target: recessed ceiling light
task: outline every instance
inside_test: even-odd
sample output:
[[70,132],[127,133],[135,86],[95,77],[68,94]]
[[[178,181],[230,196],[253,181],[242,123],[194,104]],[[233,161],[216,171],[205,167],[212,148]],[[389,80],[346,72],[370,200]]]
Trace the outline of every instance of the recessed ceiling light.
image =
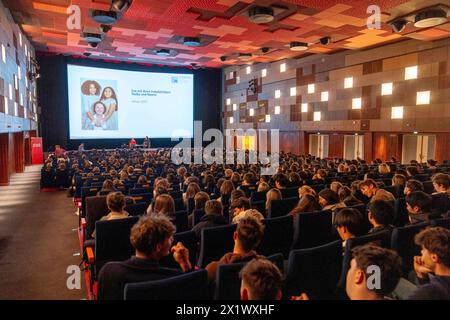
[[268,23],[274,20],[274,13],[273,9],[269,7],[255,6],[251,8],[250,8],[248,12],[249,14],[249,20],[252,22],[257,24]]
[[159,56],[169,56],[171,55],[171,51],[168,49],[158,49],[160,50],[156,50],[155,53]]
[[293,51],[304,51],[308,49],[308,44],[303,42],[291,42],[290,45],[290,50]]
[[198,37],[184,37],[184,39],[183,44],[187,46],[195,47],[200,45],[201,43],[200,38]]
[[443,23],[447,21],[447,15],[445,11],[440,9],[432,9],[434,10],[429,10],[418,13],[415,17],[415,21],[414,26],[418,28],[432,27]]

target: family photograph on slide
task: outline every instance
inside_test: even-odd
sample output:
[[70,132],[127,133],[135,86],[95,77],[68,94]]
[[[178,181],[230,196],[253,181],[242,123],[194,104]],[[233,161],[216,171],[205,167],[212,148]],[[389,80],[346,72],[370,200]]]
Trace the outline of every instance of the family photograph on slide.
[[82,130],[119,130],[118,117],[118,111],[117,86],[116,81],[108,80],[88,79],[85,78],[81,79],[82,111]]

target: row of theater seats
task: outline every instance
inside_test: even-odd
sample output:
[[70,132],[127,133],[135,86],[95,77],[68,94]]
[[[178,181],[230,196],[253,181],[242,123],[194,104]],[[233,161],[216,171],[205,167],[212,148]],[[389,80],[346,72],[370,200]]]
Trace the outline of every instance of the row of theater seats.
[[[430,224],[426,223],[395,228],[392,232],[387,230],[377,233],[349,239],[343,250],[341,241],[337,239],[332,230],[330,212],[306,213],[299,214],[294,228],[290,216],[264,220],[265,234],[260,246],[255,250],[260,254],[267,256],[282,270],[286,270],[285,297],[307,291],[312,299],[345,298],[345,277],[351,261],[351,250],[356,246],[371,243],[396,250],[403,259],[403,276],[407,277],[412,268],[413,256],[419,254],[420,249],[414,243],[414,235]],[[173,290],[173,284],[178,284],[178,288],[187,286],[190,299],[200,298],[239,299],[239,283],[238,273],[244,264],[235,264],[218,267],[216,285],[213,293],[208,288],[205,271],[200,271],[161,281],[128,285],[124,295],[129,299],[137,298],[160,299],[164,298],[183,299],[183,290]],[[139,217],[131,217],[126,219],[96,222],[95,254],[88,253],[88,265],[93,288],[100,268],[109,261],[122,261],[128,259],[134,252],[129,240],[130,230]],[[233,249],[233,233],[237,225],[203,228],[199,247],[193,230],[174,234],[174,243],[180,241],[189,249],[191,262],[203,268],[210,262],[218,259]],[[450,229],[450,218],[431,220],[431,226],[442,226]],[[178,266],[170,255],[159,262],[164,266],[174,268]]]

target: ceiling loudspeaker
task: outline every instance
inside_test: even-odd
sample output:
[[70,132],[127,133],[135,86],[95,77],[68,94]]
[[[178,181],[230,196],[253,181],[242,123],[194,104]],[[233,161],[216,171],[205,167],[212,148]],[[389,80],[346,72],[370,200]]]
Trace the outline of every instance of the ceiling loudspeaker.
[[112,7],[113,9],[117,11],[122,12],[126,10],[131,6],[132,2],[132,0],[113,0],[111,1]]
[[100,24],[99,30],[104,33],[105,33],[109,32],[112,28],[112,26],[110,25],[102,24],[101,26]]
[[262,53],[265,54],[269,52],[270,50],[270,48],[268,47],[262,47],[261,50]]
[[201,42],[200,38],[198,37],[184,37],[183,42],[184,45],[194,47],[200,46]]
[[408,22],[406,20],[400,19],[402,20],[397,20],[390,23],[391,29],[392,27],[393,32],[397,33],[401,33],[405,28]]
[[115,23],[118,21],[118,17],[117,12],[113,11],[93,10],[91,14],[93,20],[101,24],[110,25]]
[[303,42],[291,42],[289,46],[291,51],[304,51],[308,49],[308,44]]
[[155,52],[158,56],[165,56],[163,57],[171,56],[171,53],[169,49],[160,49]]
[[414,22],[414,26],[418,28],[423,28],[436,26],[443,23],[447,21],[447,14],[445,10],[439,9],[429,9],[431,10],[426,10],[419,13],[415,16]]
[[220,59],[222,61],[226,61],[227,57],[225,56],[221,56]]
[[98,43],[100,43],[102,40],[102,36],[101,34],[91,33],[82,33],[82,38],[86,41],[93,47],[97,47]]
[[321,37],[323,38],[319,38],[321,39],[319,40],[322,45],[327,45],[331,43],[331,37]]
[[239,53],[238,55],[238,59],[243,60],[248,60],[252,58],[252,54],[250,53]]
[[274,20],[274,10],[269,7],[255,6],[250,8],[248,12],[250,21],[257,24],[268,23]]

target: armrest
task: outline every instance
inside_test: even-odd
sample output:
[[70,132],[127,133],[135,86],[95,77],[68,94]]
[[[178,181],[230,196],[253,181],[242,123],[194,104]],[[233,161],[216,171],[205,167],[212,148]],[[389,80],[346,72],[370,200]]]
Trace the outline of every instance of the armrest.
[[86,227],[87,223],[85,218],[81,218],[81,223],[82,229],[86,229]]
[[89,264],[93,264],[95,261],[95,256],[93,250],[93,248],[91,247],[86,247],[86,251],[88,262]]

